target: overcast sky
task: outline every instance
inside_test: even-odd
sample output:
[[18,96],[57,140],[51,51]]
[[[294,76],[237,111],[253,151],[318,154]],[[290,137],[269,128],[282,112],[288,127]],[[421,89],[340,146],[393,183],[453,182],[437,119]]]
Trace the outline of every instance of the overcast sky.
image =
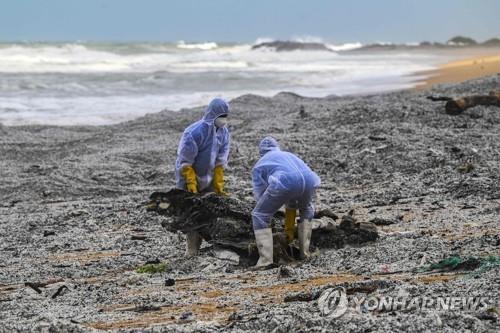
[[98,41],[221,41],[252,42],[261,37],[288,39],[295,37],[310,36],[319,37],[331,42],[372,42],[376,41],[411,42],[427,40],[434,41],[445,41],[455,35],[466,35],[481,41],[493,37],[500,37],[500,0],[320,0],[122,0],[0,0],[0,41],[70,41],[75,40]]

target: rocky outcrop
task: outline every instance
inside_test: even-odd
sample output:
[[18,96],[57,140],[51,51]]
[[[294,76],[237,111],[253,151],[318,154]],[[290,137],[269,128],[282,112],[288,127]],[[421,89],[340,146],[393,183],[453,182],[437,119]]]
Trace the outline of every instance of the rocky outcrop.
[[278,52],[287,51],[307,50],[308,51],[331,51],[327,46],[321,43],[311,42],[306,42],[284,41],[275,41],[271,42],[266,42],[262,43],[252,46],[252,49],[271,48]]

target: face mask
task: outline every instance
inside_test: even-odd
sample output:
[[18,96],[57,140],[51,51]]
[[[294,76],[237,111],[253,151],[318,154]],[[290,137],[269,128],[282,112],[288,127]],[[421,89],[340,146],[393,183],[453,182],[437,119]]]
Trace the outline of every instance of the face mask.
[[227,124],[227,118],[225,117],[219,117],[215,119],[214,123],[217,128],[221,128],[226,126]]

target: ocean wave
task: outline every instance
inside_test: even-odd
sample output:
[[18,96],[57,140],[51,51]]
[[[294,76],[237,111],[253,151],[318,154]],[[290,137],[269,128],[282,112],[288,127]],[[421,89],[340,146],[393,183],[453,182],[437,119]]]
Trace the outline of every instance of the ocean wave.
[[315,36],[306,35],[304,36],[293,36],[290,40],[294,42],[303,43],[312,43],[325,44],[323,38]]
[[254,41],[253,45],[257,45],[259,44],[272,42],[277,40],[271,37],[259,37]]
[[311,36],[305,35],[307,36],[294,36],[290,38],[285,40],[273,38],[274,37],[258,37],[254,42],[252,45],[256,45],[264,43],[270,43],[280,41],[287,41],[301,43],[319,43],[323,44],[325,43],[323,39],[323,38],[315,36]]
[[[338,56],[346,51],[361,49],[368,47],[357,43],[335,44],[314,43],[306,42],[274,41],[254,45],[242,44],[223,44],[211,49],[194,48],[180,49],[174,44],[116,44],[26,44],[0,45],[0,73],[6,74],[33,73],[77,74],[126,73],[152,73],[160,71],[176,73],[194,73],[224,71],[245,71],[254,72],[270,70],[279,72],[318,71],[336,70],[336,66],[346,65],[340,61],[347,58]],[[285,52],[272,52],[274,49]]]
[[228,69],[230,68],[235,69],[239,69],[248,68],[249,66],[248,62],[242,61],[200,61],[198,62],[186,62],[174,64],[172,67],[174,68],[191,69],[208,69],[206,70],[215,69]]
[[249,61],[238,59],[247,56],[244,54],[250,50],[250,45],[245,44],[217,46],[214,42],[194,45],[190,44],[179,45],[169,44],[131,44],[128,49],[122,45],[82,45],[74,44],[10,45],[0,46],[0,73],[118,73],[168,71],[177,71],[191,68],[197,71],[202,70],[204,66],[208,71],[218,68],[223,69],[244,68]]
[[[117,96],[93,97],[57,98],[38,97],[27,100],[26,98],[0,98],[0,123],[7,126],[43,124],[64,126],[69,125],[109,125],[131,120],[144,115],[167,109],[173,111],[179,111],[185,108],[195,107],[208,104],[213,97],[222,97],[229,100],[247,93],[247,90],[234,90],[226,92],[202,91],[181,94],[161,95]],[[272,96],[279,91],[273,90],[255,90],[254,93],[266,96]]]
[[357,43],[353,43],[337,44],[338,45],[332,44],[327,44],[326,46],[333,51],[337,52],[344,51],[348,51],[361,48],[363,47],[363,44],[356,42]]
[[177,43],[177,47],[183,49],[191,49],[210,50],[215,49],[218,47],[217,43],[213,42],[197,43],[188,44],[181,40]]
[[29,72],[90,72],[117,71],[126,70],[128,65],[123,56],[113,53],[94,50],[90,49],[83,45],[75,44],[63,44],[59,45],[36,45],[32,46],[16,45],[0,48],[0,72],[8,73]]

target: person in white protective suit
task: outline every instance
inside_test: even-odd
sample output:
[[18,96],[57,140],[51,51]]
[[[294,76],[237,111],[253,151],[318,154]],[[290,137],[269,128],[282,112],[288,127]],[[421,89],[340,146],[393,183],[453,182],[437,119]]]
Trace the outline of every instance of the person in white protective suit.
[[[207,192],[212,191],[220,195],[227,195],[224,191],[224,169],[227,164],[230,147],[230,134],[226,125],[229,112],[229,106],[227,102],[220,98],[214,98],[205,110],[203,118],[187,127],[184,131],[179,143],[175,168],[176,172],[176,187],[194,193]],[[200,236],[196,231],[187,233],[186,252],[186,257],[197,255],[202,240]]]
[[252,213],[252,222],[259,254],[259,259],[255,267],[264,267],[273,263],[273,239],[272,230],[269,224],[272,217],[281,206],[286,205],[285,222],[285,232],[289,241],[293,240],[296,214],[296,209],[299,210],[300,218],[297,225],[300,253],[302,258],[310,257],[309,248],[311,233],[311,221],[314,215],[314,201],[316,189],[320,184],[320,179],[300,158],[289,152],[281,151],[277,141],[271,137],[266,137],[261,142],[259,148],[260,158],[253,168],[252,172],[253,194],[257,203]]

